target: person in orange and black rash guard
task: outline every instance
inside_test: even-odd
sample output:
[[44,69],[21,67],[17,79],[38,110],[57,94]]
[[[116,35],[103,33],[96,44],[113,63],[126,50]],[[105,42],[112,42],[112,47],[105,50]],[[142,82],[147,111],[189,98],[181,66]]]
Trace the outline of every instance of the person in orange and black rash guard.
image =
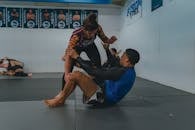
[[83,22],[83,26],[73,32],[71,37],[69,41],[69,43],[64,56],[63,58],[65,61],[64,67],[65,71],[63,78],[63,85],[61,86],[64,86],[68,74],[73,71],[72,70],[74,65],[75,64],[73,59],[66,53],[69,49],[75,49],[79,55],[81,52],[85,52],[93,64],[94,66],[99,67],[101,66],[101,62],[100,55],[94,41],[96,38],[97,35],[103,42],[107,44],[111,44],[115,42],[118,39],[114,36],[113,36],[110,38],[107,37],[104,33],[101,26],[97,23],[96,18],[97,17],[96,14],[90,14]]

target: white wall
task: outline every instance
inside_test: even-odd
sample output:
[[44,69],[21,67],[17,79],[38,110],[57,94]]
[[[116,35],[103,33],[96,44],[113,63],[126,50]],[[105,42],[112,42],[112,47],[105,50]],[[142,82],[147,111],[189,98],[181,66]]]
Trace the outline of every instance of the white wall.
[[[28,29],[20,28],[16,29],[8,28],[0,28],[0,58],[6,56],[20,60],[25,63],[25,71],[36,72],[64,72],[63,65],[65,64],[61,60],[61,58],[67,45],[73,29]],[[73,8],[80,9],[93,9],[98,10],[99,15],[98,17],[98,21],[102,26],[105,32],[109,37],[113,35],[119,36],[120,28],[120,22],[119,17],[120,19],[121,8],[117,6],[97,5],[91,5],[57,4],[47,4],[47,7],[52,8],[64,8],[75,9]],[[41,4],[25,2],[27,3],[15,2],[17,3],[9,2],[0,2],[0,6],[13,7],[31,7],[40,8],[40,7],[44,8],[46,4],[40,3]],[[102,62],[106,60],[105,57],[105,53],[100,44],[100,41],[97,39],[98,48],[102,56]],[[118,48],[116,41],[115,47]]]
[[195,93],[195,25],[194,27],[195,19],[195,9],[194,11],[195,4],[195,0],[164,0],[163,6],[151,13],[151,0],[143,0],[143,10],[142,17],[134,21],[130,24],[127,23],[127,18],[125,15],[127,7],[123,8],[122,23],[121,38],[119,43],[123,49],[129,47],[138,49],[141,54],[141,60],[136,68],[139,76],[151,80],[180,89],[193,93]]

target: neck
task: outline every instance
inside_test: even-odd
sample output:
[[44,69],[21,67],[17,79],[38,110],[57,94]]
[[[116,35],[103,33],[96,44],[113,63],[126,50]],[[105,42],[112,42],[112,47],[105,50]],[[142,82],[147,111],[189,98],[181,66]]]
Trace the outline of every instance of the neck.
[[127,64],[122,66],[127,67],[130,68],[135,66],[131,64]]

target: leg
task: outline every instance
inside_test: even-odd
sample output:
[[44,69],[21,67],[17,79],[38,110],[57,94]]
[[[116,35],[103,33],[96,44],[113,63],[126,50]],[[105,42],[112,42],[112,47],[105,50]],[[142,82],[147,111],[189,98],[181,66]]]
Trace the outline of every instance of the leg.
[[28,76],[29,77],[33,76],[32,75],[32,73],[24,73],[22,69],[18,69],[16,70],[15,71],[15,76],[24,77]]
[[[62,81],[62,85],[61,90],[63,90],[66,83],[65,79],[64,75],[65,77],[65,73],[63,73]],[[61,92],[59,93],[54,97],[57,98],[60,96]]]
[[[62,88],[61,89],[62,91],[66,83],[65,79],[64,81],[65,77],[64,78],[65,74],[65,72],[62,77]],[[73,60],[73,66],[71,66],[71,72],[72,72],[75,62]]]
[[98,87],[96,83],[88,76],[81,72],[77,71],[74,72],[70,74],[70,79],[66,84],[64,88],[59,94],[60,95],[56,97],[53,99],[43,101],[50,107],[55,107],[63,105],[65,101],[68,97],[74,90],[77,84],[83,92],[84,94],[88,99],[97,91]]
[[64,78],[65,74],[64,72],[63,74],[62,81],[62,85],[61,89],[62,91],[64,87],[66,82],[64,79],[66,78]]
[[19,71],[21,72],[17,72],[16,71],[15,76],[24,77],[28,76],[28,74],[23,72],[24,71]]
[[[65,61],[66,62],[70,62],[70,63],[67,64],[72,64],[70,67],[70,71],[71,73],[74,67],[75,63],[76,62],[72,59],[67,60],[69,61]],[[62,91],[66,83],[65,78],[65,71],[62,78],[62,85],[61,89]],[[78,48],[76,45],[75,49],[79,55],[82,51],[82,47],[81,49],[78,45]],[[71,60],[71,62],[70,61]]]
[[15,72],[11,70],[10,70],[4,73],[6,74],[4,75],[13,76],[15,75]]
[[76,83],[80,88],[83,92],[86,97],[89,98],[97,91],[98,87],[98,86],[93,80],[91,77],[81,72],[77,71],[76,71],[72,73],[71,76],[71,80],[74,80]]
[[100,67],[101,65],[101,60],[99,52],[94,42],[93,44],[89,45],[85,50],[85,51],[87,55],[91,61],[96,67]]
[[50,107],[56,107],[64,105],[65,100],[67,99],[69,95],[73,92],[76,86],[75,82],[73,81],[70,81],[66,82],[66,84],[62,91],[58,92],[60,93],[52,99],[46,100],[44,100],[45,104]]

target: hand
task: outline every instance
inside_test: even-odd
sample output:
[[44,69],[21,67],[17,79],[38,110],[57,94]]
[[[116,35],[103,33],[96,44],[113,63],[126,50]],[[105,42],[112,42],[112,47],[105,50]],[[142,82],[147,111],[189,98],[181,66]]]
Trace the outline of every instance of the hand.
[[108,40],[108,44],[112,44],[117,40],[116,36],[113,36]]

